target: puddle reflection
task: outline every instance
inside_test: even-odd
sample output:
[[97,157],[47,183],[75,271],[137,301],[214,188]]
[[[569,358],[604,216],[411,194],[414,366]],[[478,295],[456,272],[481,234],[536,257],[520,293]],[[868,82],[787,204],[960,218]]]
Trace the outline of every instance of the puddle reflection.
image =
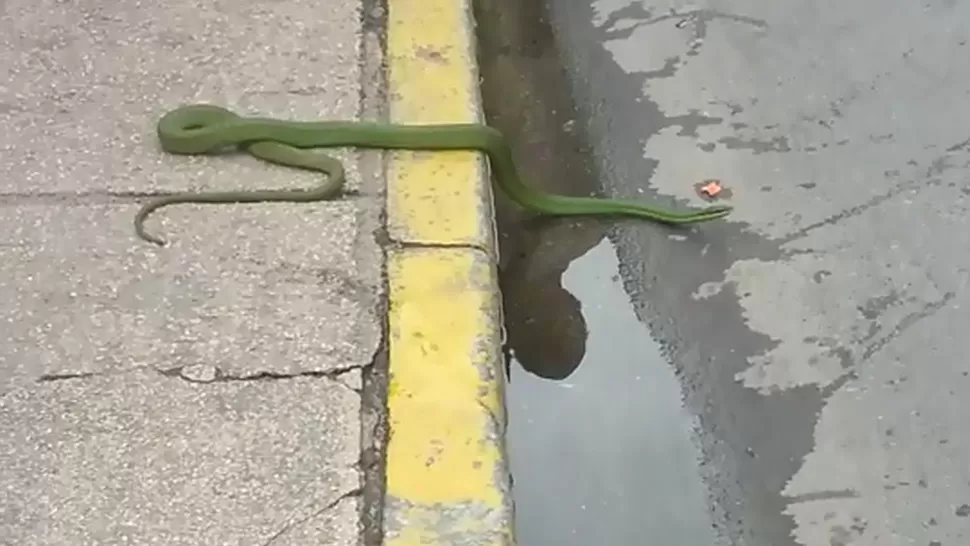
[[561,280],[546,279],[553,287],[521,291],[522,297],[553,298],[545,304],[548,313],[523,327],[522,321],[514,328],[516,339],[508,389],[509,418],[508,441],[516,507],[516,530],[519,546],[615,544],[714,544],[706,498],[698,474],[698,451],[691,441],[692,418],[682,406],[680,384],[646,329],[635,317],[618,275],[618,263],[611,243],[606,238],[569,266]]

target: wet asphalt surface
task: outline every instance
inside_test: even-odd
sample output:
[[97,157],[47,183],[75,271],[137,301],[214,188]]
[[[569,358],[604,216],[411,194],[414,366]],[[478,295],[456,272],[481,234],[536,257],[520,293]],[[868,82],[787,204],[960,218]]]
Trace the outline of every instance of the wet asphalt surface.
[[654,543],[772,546],[957,545],[970,539],[970,437],[961,426],[969,414],[970,361],[963,340],[970,318],[965,305],[970,256],[966,223],[970,159],[970,7],[953,2],[768,2],[764,0],[680,2],[479,0],[478,14],[484,94],[489,121],[510,137],[528,183],[559,193],[656,199],[672,205],[702,204],[694,185],[705,178],[721,179],[736,210],[729,220],[690,229],[671,229],[636,221],[531,219],[499,197],[503,286],[510,358],[509,439],[520,546]]

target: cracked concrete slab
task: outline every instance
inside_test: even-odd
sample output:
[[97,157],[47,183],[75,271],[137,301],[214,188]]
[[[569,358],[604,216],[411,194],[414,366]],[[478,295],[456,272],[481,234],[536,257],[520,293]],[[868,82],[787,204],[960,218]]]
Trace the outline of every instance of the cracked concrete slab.
[[202,385],[143,369],[124,373],[40,383],[8,391],[0,400],[0,459],[4,465],[0,477],[0,541],[4,544],[58,545],[79,544],[160,544],[171,545],[230,544],[263,544],[279,533],[276,544],[354,545],[357,540],[356,494],[361,486],[356,468],[360,429],[355,420],[346,418],[358,410],[359,396],[339,382],[306,377],[272,381],[239,381]]
[[372,152],[333,151],[345,163],[351,194],[337,201],[310,204],[182,205],[164,208],[149,218],[148,229],[172,244],[162,249],[136,239],[132,224],[137,207],[151,194],[185,190],[300,188],[321,183],[317,175],[266,164],[245,156],[179,157],[162,154],[155,140],[155,123],[164,112],[185,103],[214,102],[241,113],[292,119],[353,119],[373,116],[371,90],[360,87],[380,63],[361,38],[361,2],[286,0],[268,5],[253,0],[194,3],[7,0],[0,11],[0,120],[7,129],[0,136],[0,341],[0,544],[62,545],[99,544],[318,544],[336,546],[356,544],[360,533],[362,369],[370,364],[381,342],[381,251],[374,237],[383,204],[383,182]]
[[133,238],[131,224],[136,206],[23,206],[8,208],[0,220],[0,294],[9,304],[0,309],[0,371],[4,372],[0,387],[46,374],[94,373],[147,365],[160,369],[208,365],[234,376],[339,371],[369,363],[379,338],[377,249],[360,242],[359,217],[378,206],[361,198],[319,205],[174,206],[167,221],[155,228],[174,244],[162,250]]

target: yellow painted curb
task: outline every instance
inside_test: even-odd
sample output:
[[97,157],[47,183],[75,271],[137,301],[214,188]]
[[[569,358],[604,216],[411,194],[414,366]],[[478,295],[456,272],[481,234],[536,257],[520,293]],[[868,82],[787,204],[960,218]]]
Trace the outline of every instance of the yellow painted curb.
[[[389,236],[401,245],[388,251],[389,329],[388,443],[384,516],[384,542],[386,546],[513,546],[510,482],[504,446],[505,423],[501,309],[497,276],[491,190],[483,155],[473,152],[397,152],[389,154],[387,207]],[[470,0],[387,0],[387,64],[391,122],[398,123],[479,122],[481,115]]]
[[[388,5],[387,34],[387,55],[390,114],[393,123],[473,123],[481,121],[478,73],[474,50],[474,36],[470,0],[386,0]],[[428,152],[402,152],[392,152],[388,175],[388,231],[392,239],[426,244],[465,245],[480,248],[493,254],[495,250],[491,186],[488,182],[485,158],[481,153],[460,151]]]

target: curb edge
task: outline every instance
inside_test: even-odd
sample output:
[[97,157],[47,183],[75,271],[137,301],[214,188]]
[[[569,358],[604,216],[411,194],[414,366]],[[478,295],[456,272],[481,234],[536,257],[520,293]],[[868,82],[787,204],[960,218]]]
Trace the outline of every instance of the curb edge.
[[[505,448],[505,408],[502,313],[497,271],[497,245],[490,180],[484,156],[476,152],[394,152],[388,154],[387,219],[389,237],[395,244],[387,253],[388,299],[388,420],[389,430],[383,524],[386,546],[514,545],[511,484]],[[387,81],[391,123],[477,123],[482,119],[471,0],[387,0]]]

